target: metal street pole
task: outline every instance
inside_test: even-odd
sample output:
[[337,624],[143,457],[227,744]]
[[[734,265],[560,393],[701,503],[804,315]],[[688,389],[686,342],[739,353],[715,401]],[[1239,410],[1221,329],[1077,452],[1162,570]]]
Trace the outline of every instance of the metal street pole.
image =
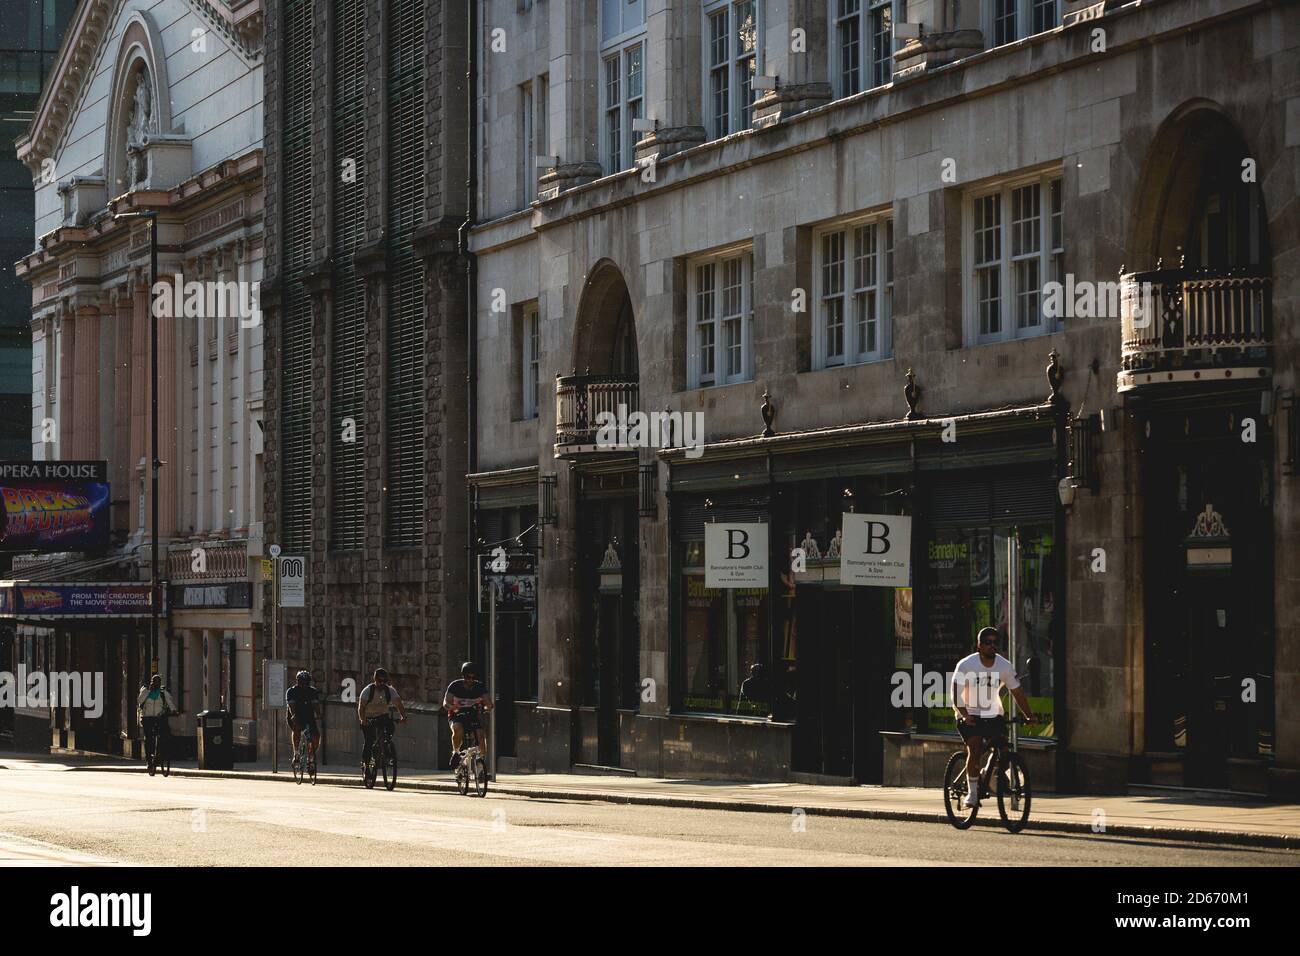
[[489,662],[489,692],[493,698],[493,707],[489,714],[489,739],[488,743],[489,753],[489,776],[495,783],[496,777],[497,739],[496,730],[496,698],[498,693],[496,680],[497,618],[497,581],[490,582],[489,646],[488,650]]
[[[279,616],[278,611],[280,599],[279,560],[278,555],[272,556],[273,603],[271,611],[272,617],[272,659],[278,661],[278,632]],[[279,720],[273,717],[272,722],[274,727],[273,740],[273,773],[278,773]]]
[[150,266],[150,349],[151,361],[150,378],[151,400],[151,492],[152,502],[151,513],[151,676],[157,674],[159,669],[159,619],[160,603],[159,542],[159,512],[158,475],[160,464],[158,456],[158,396],[159,384],[158,361],[158,312],[153,297],[157,280],[157,217],[154,213],[150,218],[151,259]]
[[[1018,603],[1019,599],[1019,550],[1018,527],[1013,527],[1007,539],[1008,593],[1008,652],[1013,673],[1015,672],[1018,653],[1017,640],[1019,625]],[[1017,710],[1015,700],[1012,696],[1009,703],[1012,720],[1010,724],[1010,736],[1012,748],[1016,748],[1018,741],[1018,727],[1014,722]]]

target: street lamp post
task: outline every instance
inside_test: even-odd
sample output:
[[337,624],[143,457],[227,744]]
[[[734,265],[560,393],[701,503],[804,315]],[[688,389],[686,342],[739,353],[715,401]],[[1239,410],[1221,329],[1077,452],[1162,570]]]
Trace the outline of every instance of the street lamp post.
[[147,219],[150,223],[150,396],[151,525],[151,601],[150,676],[159,672],[159,615],[160,609],[159,522],[158,472],[161,464],[158,455],[158,316],[153,297],[157,280],[157,213],[152,210],[114,214],[114,220]]

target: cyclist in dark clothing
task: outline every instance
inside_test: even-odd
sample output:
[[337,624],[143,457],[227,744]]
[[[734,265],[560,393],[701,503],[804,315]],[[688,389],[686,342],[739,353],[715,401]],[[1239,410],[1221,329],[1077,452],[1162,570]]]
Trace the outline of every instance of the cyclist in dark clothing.
[[475,731],[478,747],[485,748],[485,731],[479,718],[479,706],[491,711],[493,705],[487,686],[477,680],[477,667],[471,662],[465,662],[461,668],[462,677],[449,684],[444,696],[443,705],[447,712],[453,739],[451,763],[452,769],[456,766],[463,743],[465,730]]
[[293,767],[299,764],[299,749],[301,733],[305,730],[309,730],[308,747],[314,759],[320,738],[319,720],[320,692],[312,686],[312,679],[309,671],[301,670],[296,675],[296,685],[286,691],[287,717],[292,737]]

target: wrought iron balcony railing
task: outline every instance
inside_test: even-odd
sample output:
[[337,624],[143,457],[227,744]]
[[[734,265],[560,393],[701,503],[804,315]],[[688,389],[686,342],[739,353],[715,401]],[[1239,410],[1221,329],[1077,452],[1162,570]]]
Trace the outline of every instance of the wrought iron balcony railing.
[[639,389],[637,376],[624,374],[556,376],[556,431],[555,456],[559,458],[595,456],[624,450],[617,440],[601,440],[600,432],[602,423],[623,418],[639,408]]
[[1166,269],[1152,272],[1124,274],[1121,278],[1122,362],[1118,383],[1119,391],[1156,384],[1266,377],[1271,370],[1272,330],[1271,276],[1239,271],[1220,273],[1179,269]]

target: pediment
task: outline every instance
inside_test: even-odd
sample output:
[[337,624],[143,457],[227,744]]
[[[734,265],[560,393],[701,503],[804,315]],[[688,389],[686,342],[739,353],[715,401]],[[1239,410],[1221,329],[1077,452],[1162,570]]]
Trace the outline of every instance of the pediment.
[[[54,67],[42,91],[32,123],[26,134],[17,140],[17,156],[35,173],[39,172],[43,161],[55,155],[81,105],[94,75],[95,67],[104,55],[104,48],[114,33],[114,27],[123,16],[132,16],[138,6],[125,0],[82,0],[67,30]],[[187,6],[251,67],[261,62],[265,0],[185,0]]]

